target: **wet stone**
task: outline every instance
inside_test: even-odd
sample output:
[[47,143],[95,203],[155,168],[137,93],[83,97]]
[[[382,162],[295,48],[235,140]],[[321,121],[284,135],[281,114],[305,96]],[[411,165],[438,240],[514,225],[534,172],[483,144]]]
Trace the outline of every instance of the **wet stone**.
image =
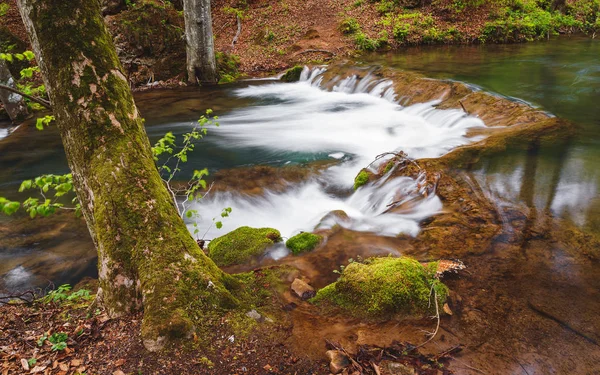
[[334,374],[338,374],[342,372],[345,368],[349,366],[350,362],[346,355],[337,350],[330,350],[325,353],[330,361],[330,371]]
[[313,287],[312,287],[308,284],[300,279],[296,278],[293,282],[291,286],[292,291],[300,298],[304,300],[310,299],[316,295],[316,293]]

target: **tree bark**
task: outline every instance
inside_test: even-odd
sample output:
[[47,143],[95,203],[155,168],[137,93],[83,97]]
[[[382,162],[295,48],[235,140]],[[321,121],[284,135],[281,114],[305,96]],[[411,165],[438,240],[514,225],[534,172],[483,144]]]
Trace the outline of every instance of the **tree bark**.
[[211,318],[236,305],[237,301],[224,285],[230,285],[231,277],[221,271],[200,249],[189,233],[170,196],[153,160],[151,147],[110,36],[102,20],[99,0],[18,0],[18,5],[29,35],[48,90],[82,210],[98,252],[99,281],[98,300],[112,317],[143,309],[142,337],[147,350],[159,350],[172,339],[188,336],[197,329],[210,330]]
[[218,77],[216,65],[212,25],[211,8],[210,0],[183,0],[185,27],[187,60],[188,82],[192,84],[212,85],[217,83]]
[[[28,115],[27,105],[25,102],[23,97],[17,93],[6,90],[0,89],[0,100],[3,104],[8,115],[13,122],[25,119]],[[16,89],[15,80],[10,72],[6,63],[4,60],[0,59],[0,84]]]

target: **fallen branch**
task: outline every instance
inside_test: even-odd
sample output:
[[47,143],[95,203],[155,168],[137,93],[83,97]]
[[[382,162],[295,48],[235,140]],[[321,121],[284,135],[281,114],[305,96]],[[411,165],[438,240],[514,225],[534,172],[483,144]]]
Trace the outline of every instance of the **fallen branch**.
[[30,304],[35,300],[36,294],[34,290],[27,290],[27,291],[11,295],[7,295],[3,296],[0,297],[0,304],[8,303],[9,302],[16,299],[21,301],[27,304]]
[[565,329],[579,336],[592,344],[596,346],[600,346],[600,343],[595,339],[579,331],[572,327],[566,322],[538,308],[528,301],[528,307],[535,312],[543,317],[555,322]]
[[3,89],[20,95],[47,108],[52,109],[51,103],[48,101],[44,99],[31,96],[20,91],[12,87],[6,85],[0,84],[0,89]]
[[314,52],[325,53],[335,56],[335,54],[334,52],[322,49],[309,49],[302,51],[295,54],[297,55]]
[[237,21],[237,32],[232,41],[232,48],[235,48],[235,43],[236,45],[237,41],[242,29],[241,23],[241,19],[239,15],[236,15]]

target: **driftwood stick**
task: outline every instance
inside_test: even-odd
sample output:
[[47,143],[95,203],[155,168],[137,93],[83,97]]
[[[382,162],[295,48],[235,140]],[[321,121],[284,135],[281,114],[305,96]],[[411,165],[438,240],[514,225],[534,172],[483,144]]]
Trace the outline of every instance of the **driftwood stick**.
[[31,96],[20,91],[12,87],[6,85],[0,84],[0,89],[3,89],[20,95],[49,109],[53,108],[52,107],[50,102],[44,99]]

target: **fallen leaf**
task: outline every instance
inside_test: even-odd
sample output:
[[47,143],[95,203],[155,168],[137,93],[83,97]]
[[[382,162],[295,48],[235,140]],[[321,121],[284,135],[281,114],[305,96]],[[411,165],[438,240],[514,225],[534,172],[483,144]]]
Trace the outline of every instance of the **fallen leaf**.
[[26,359],[22,358],[21,361],[20,360],[22,366],[25,371],[29,371],[30,370],[28,362]]
[[69,365],[65,363],[61,363],[60,362],[59,367],[61,371],[65,371],[65,372],[69,370]]
[[122,358],[120,359],[115,362],[115,366],[119,367],[125,364],[125,359]]
[[48,366],[35,366],[31,371],[32,374],[43,372],[47,367]]
[[81,365],[82,363],[83,362],[79,359],[73,359],[73,361],[72,359],[70,363],[71,365],[72,366],[77,367]]
[[120,370],[117,370],[113,372],[113,375],[125,375],[125,373],[124,372]]

